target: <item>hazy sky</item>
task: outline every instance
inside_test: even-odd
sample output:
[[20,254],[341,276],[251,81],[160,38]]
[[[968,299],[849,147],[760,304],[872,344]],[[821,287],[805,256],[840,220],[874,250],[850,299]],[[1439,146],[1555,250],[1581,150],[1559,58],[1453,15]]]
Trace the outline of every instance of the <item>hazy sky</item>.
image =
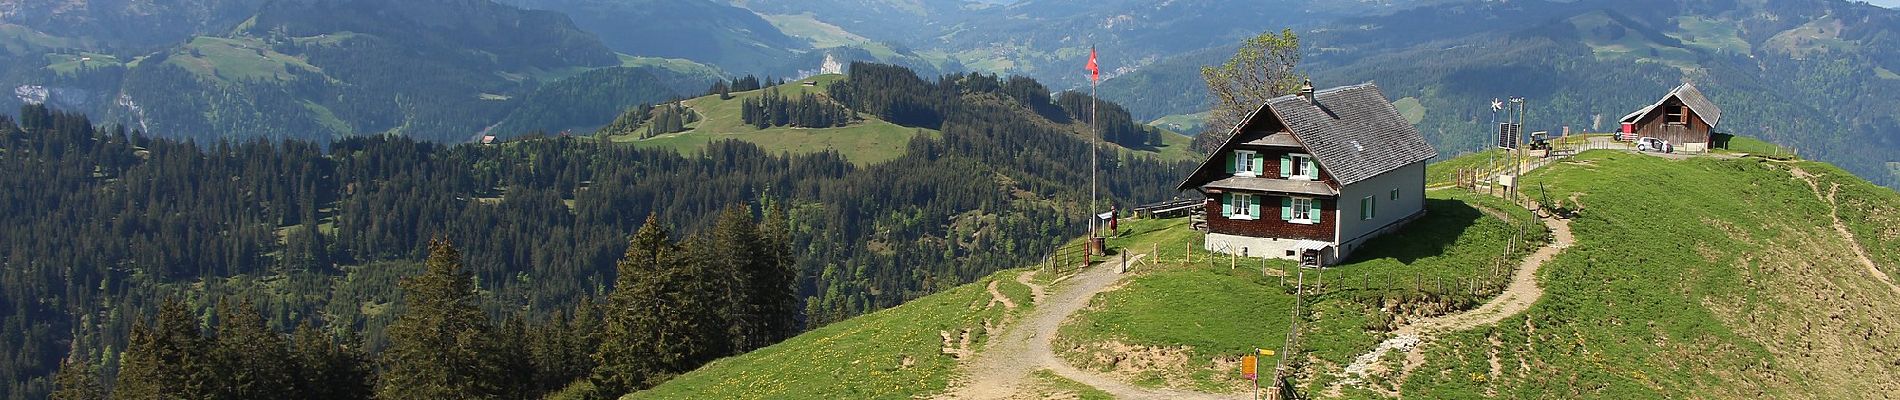
[[1900,8],[1900,0],[1864,0],[1867,2],[1876,5],[1891,8]]

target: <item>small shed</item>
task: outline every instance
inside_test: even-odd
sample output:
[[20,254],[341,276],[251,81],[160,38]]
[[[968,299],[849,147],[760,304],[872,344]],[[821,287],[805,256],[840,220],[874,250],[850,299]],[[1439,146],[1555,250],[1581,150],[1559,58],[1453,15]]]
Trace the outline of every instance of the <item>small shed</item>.
[[1655,103],[1631,113],[1621,119],[1624,136],[1658,138],[1669,142],[1682,151],[1695,152],[1707,151],[1713,138],[1712,132],[1721,120],[1722,111],[1692,84],[1685,83],[1672,90]]

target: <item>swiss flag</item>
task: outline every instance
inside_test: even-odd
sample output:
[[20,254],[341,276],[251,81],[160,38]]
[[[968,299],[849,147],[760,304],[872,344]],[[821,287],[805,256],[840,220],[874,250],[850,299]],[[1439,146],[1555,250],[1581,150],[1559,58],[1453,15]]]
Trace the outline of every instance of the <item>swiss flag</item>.
[[1086,68],[1091,74],[1091,79],[1092,83],[1099,82],[1100,70],[1097,61],[1097,54],[1095,48],[1091,46],[1091,53]]

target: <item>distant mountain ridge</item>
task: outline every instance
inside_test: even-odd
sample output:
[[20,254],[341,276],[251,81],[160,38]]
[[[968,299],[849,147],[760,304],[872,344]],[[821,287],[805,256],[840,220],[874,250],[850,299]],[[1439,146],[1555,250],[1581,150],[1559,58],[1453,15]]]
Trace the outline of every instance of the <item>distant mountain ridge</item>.
[[[1482,132],[1491,121],[1487,102],[1494,97],[1523,96],[1531,99],[1531,130],[1611,130],[1619,116],[1651,102],[1679,83],[1693,81],[1733,116],[1717,130],[1763,138],[1802,149],[1805,156],[1833,162],[1872,181],[1889,186],[1900,184],[1888,165],[1900,151],[1900,94],[1900,76],[1892,73],[1900,58],[1900,12],[1839,0],[1809,0],[1761,3],[1661,2],[1610,0],[1590,2],[1463,2],[1428,5],[1387,15],[1351,18],[1300,32],[1306,51],[1303,68],[1323,86],[1378,81],[1392,99],[1414,98],[1425,116],[1419,127],[1441,148],[1454,153],[1483,147]],[[1221,62],[1232,53],[1232,46],[1194,52],[1103,83],[1103,96],[1128,105],[1141,119],[1205,111],[1204,91],[1191,67]]]
[[569,15],[579,27],[598,35],[601,41],[616,51],[632,55],[690,59],[738,72],[767,72],[785,67],[785,59],[809,49],[808,45],[785,34],[751,11],[712,0],[504,0],[509,4],[530,9],[558,11]]
[[248,17],[269,0],[180,0],[164,1],[142,0],[8,0],[0,3],[0,23],[15,24],[53,35],[134,48],[145,48],[170,44],[194,35],[221,33]]
[[[563,14],[541,11],[525,11],[483,0],[437,0],[390,2],[366,0],[286,0],[269,3],[226,38],[201,38],[170,52],[149,58],[128,69],[119,105],[111,112],[150,130],[165,134],[214,139],[218,132],[255,132],[251,135],[326,140],[357,134],[394,133],[438,141],[469,140],[514,106],[514,97],[528,93],[548,78],[581,70],[618,65],[618,57],[593,36],[573,26]],[[255,56],[274,60],[259,65],[248,59]],[[282,73],[270,72],[278,61],[287,66]]]

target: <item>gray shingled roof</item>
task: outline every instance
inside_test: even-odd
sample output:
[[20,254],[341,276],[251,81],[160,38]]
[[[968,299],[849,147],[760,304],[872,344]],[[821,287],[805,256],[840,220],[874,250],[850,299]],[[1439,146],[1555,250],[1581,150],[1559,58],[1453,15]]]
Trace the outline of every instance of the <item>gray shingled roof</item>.
[[1343,186],[1367,179],[1408,165],[1435,157],[1437,152],[1411,123],[1402,117],[1375,84],[1368,83],[1315,92],[1316,102],[1310,102],[1298,95],[1277,97],[1268,101],[1267,106],[1312,153],[1319,164]]
[[[1438,156],[1437,152],[1414,126],[1401,116],[1375,84],[1366,83],[1315,91],[1316,104],[1296,94],[1270,99],[1233,130],[1238,131],[1259,118],[1279,118],[1298,141],[1342,187]],[[1233,148],[1237,143],[1252,139],[1238,133],[1206,160],[1177,190],[1185,190],[1211,181],[1208,171],[1220,159],[1218,155]]]
[[1622,118],[1621,122],[1630,123],[1660,107],[1673,97],[1680,98],[1685,106],[1698,115],[1712,127],[1718,126],[1723,112],[1702,93],[1690,83],[1686,83],[1674,89],[1655,103],[1631,113]]

